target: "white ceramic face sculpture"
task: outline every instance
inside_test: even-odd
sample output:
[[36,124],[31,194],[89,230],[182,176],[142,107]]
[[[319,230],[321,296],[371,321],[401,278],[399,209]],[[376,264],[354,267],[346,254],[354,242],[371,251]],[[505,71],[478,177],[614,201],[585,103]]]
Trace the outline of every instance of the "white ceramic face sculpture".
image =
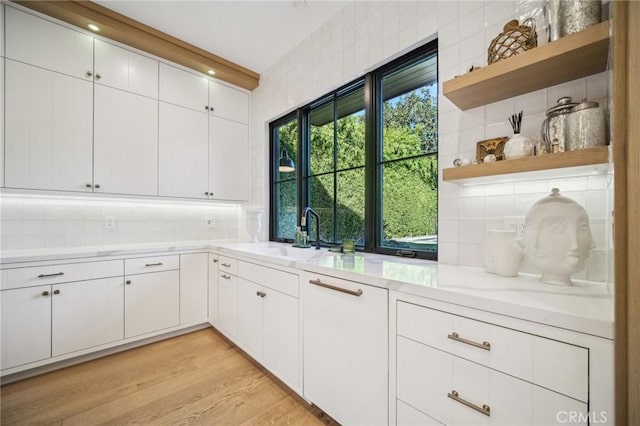
[[527,213],[525,221],[526,227],[522,243],[525,255],[529,260],[542,274],[541,281],[548,284],[559,285],[572,285],[571,275],[584,269],[585,261],[589,254],[591,249],[595,247],[590,229],[589,218],[583,207],[571,199],[560,195],[559,190],[554,187],[550,195],[536,202]]

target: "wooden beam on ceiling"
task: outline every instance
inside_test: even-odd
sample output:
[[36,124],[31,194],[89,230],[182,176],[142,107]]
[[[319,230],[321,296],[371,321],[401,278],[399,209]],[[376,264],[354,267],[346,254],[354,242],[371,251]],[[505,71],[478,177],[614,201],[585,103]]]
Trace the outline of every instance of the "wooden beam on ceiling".
[[165,33],[90,1],[56,1],[46,0],[36,1],[14,0],[15,3],[81,28],[85,30],[90,22],[100,27],[99,35],[124,44],[206,74],[213,68],[216,78],[249,90],[255,89],[259,84],[259,74]]

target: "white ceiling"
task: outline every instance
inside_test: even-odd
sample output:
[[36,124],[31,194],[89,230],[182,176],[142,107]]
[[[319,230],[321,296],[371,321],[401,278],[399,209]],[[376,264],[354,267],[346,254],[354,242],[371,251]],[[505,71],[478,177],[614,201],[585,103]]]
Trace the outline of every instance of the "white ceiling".
[[207,1],[117,0],[93,0],[99,4],[247,68],[260,74],[345,6],[349,2],[341,1],[299,0],[227,1],[211,0]]

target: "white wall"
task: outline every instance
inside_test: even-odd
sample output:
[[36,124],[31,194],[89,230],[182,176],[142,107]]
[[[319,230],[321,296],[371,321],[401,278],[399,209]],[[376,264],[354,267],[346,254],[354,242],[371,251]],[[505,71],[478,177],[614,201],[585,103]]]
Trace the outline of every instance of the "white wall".
[[[436,37],[439,41],[439,73],[440,83],[466,72],[471,65],[486,66],[487,47],[509,19],[524,15],[542,3],[528,1],[406,2],[372,1],[351,3],[292,50],[264,73],[252,99],[252,203],[268,209],[268,122],[352,80],[356,77]],[[609,279],[612,261],[610,212],[612,204],[612,175],[521,182],[514,176],[514,183],[463,186],[441,182],[439,189],[439,258],[441,262],[481,267],[484,237],[488,229],[502,229],[504,216],[524,216],[533,202],[547,194],[552,187],[559,187],[563,194],[576,200],[588,210],[597,247],[588,261],[588,269],[575,277],[601,281]],[[561,96],[569,95],[578,100],[584,97],[607,104],[610,74],[606,72],[587,78],[581,79],[463,112],[441,95],[439,102],[439,152],[440,168],[449,167],[455,157],[475,158],[475,142],[485,139],[513,134],[506,118],[516,111],[524,110],[523,135],[537,136],[546,111]],[[268,238],[266,222],[263,228],[263,239]],[[522,271],[531,271],[529,266],[523,265]]]

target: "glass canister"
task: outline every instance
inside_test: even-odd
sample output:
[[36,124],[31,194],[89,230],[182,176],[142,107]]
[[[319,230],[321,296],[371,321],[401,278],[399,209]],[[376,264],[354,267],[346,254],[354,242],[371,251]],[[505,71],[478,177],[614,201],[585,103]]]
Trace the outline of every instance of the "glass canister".
[[571,151],[605,145],[605,113],[603,108],[596,102],[591,102],[584,99],[582,102],[574,106],[570,111],[567,117],[567,139],[565,143],[565,150]]
[[546,112],[546,118],[542,124],[542,136],[548,148],[547,152],[554,152],[550,148],[557,145],[559,152],[565,152],[566,126],[566,122],[567,116],[572,108],[578,104],[572,102],[572,98],[567,96],[558,99],[557,104],[550,108]]

